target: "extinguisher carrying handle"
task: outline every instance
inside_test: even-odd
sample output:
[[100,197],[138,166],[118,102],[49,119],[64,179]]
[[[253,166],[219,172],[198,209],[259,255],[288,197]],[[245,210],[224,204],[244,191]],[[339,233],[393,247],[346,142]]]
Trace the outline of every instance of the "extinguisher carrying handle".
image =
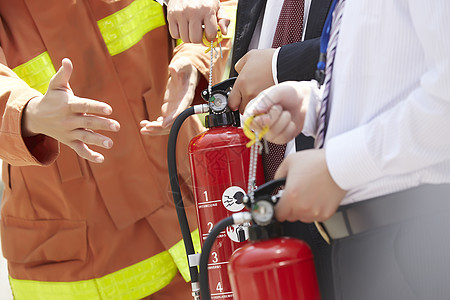
[[211,231],[208,235],[203,245],[201,254],[200,259],[200,264],[199,268],[200,272],[200,282],[201,300],[210,300],[211,298],[209,286],[208,265],[211,250],[214,243],[218,235],[229,226],[236,224],[242,224],[250,222],[253,218],[249,212],[240,212],[232,215],[220,221],[213,227]]
[[[208,111],[208,105],[205,104],[201,105],[197,105],[184,110],[175,120],[172,126],[169,134],[167,155],[168,159],[168,169],[173,198],[184,243],[186,252],[188,257],[195,254],[195,252],[183,202],[179,182],[176,160],[176,149],[177,137],[182,124],[189,116],[196,114],[203,113]],[[197,266],[189,266],[193,295],[198,293],[198,271]]]

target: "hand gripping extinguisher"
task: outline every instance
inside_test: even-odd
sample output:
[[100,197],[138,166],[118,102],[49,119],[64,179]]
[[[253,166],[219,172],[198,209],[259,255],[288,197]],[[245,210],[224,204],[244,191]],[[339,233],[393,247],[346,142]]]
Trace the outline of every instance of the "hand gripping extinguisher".
[[251,211],[237,213],[220,221],[213,229],[204,244],[200,260],[200,280],[202,300],[210,300],[208,281],[207,263],[209,259],[211,246],[217,236],[224,228],[233,224],[238,224],[251,221],[253,225],[249,227],[250,243],[238,249],[232,254],[228,266],[233,295],[235,300],[320,300],[320,295],[312,253],[308,245],[304,242],[295,238],[283,237],[281,224],[274,218],[274,207],[283,192],[281,190],[276,196],[271,193],[278,187],[284,184],[284,178],[266,183],[255,190],[251,196],[245,195],[244,201]]
[[[201,245],[212,229],[220,220],[245,209],[243,201],[248,185],[248,178],[250,155],[250,149],[246,147],[248,140],[240,126],[240,113],[231,111],[228,106],[228,95],[236,78],[231,78],[212,87],[210,92],[206,90],[202,91],[202,97],[209,103],[189,108],[180,114],[175,120],[169,135],[168,155],[169,171],[172,191],[189,263],[193,296],[198,299],[200,291],[197,268],[200,255],[195,255],[180,190],[175,161],[176,143],[177,135],[183,121],[188,117],[196,113],[209,113],[205,118],[205,124],[208,129],[191,140],[188,151],[190,161],[193,190],[197,212],[197,218]],[[228,261],[234,251],[245,244],[248,237],[248,224],[236,224],[226,228],[217,236],[216,243],[212,245],[212,253],[209,268],[209,284],[215,288],[211,299],[233,299],[227,268]],[[261,159],[259,160],[255,182],[250,183],[255,187],[264,183],[264,178]]]

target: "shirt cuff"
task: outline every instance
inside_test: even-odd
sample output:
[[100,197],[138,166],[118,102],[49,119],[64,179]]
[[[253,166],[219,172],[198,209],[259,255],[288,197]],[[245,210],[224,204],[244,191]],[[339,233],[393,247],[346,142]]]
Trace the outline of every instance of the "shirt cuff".
[[277,62],[278,54],[281,48],[282,47],[280,47],[275,50],[275,51],[272,58],[272,70],[273,80],[275,84],[278,84],[277,71]]
[[302,133],[307,136],[315,137],[317,132],[318,122],[317,122],[321,104],[321,100],[322,90],[318,88],[317,82],[313,79],[311,82],[311,87],[310,98],[309,103],[304,122],[303,127]]
[[366,134],[363,126],[334,137],[330,138],[325,146],[327,166],[332,177],[339,187],[345,190],[355,189],[384,176],[381,171],[371,156],[367,148],[367,144],[365,141]]

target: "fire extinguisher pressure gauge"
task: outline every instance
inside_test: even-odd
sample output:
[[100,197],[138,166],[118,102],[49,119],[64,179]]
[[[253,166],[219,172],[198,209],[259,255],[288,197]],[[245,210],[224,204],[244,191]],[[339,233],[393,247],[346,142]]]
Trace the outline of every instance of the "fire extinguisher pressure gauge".
[[212,95],[209,102],[209,105],[213,113],[217,114],[222,113],[226,110],[228,102],[227,97],[226,95],[220,92],[215,92],[217,93],[212,93]]
[[252,208],[251,214],[254,221],[259,225],[264,226],[270,224],[274,217],[274,204],[266,200],[260,200],[255,203]]

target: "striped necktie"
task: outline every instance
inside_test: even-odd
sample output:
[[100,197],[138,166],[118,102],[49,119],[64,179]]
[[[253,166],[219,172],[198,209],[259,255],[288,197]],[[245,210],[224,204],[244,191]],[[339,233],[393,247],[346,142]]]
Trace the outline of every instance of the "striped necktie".
[[[277,24],[272,45],[272,48],[277,48],[281,46],[301,41],[303,30],[304,6],[304,0],[284,0],[283,4]],[[284,158],[286,148],[286,144],[280,145],[268,142],[268,155],[264,151],[262,156],[266,183],[267,182],[273,179],[276,171]]]
[[327,49],[324,88],[319,116],[318,121],[318,130],[316,135],[315,146],[317,148],[323,148],[327,129],[329,113],[328,108],[329,108],[331,85],[331,78],[337,46],[340,27],[342,19],[344,4],[345,6],[345,0],[336,0],[338,1],[333,12],[332,22],[331,27],[330,36]]

